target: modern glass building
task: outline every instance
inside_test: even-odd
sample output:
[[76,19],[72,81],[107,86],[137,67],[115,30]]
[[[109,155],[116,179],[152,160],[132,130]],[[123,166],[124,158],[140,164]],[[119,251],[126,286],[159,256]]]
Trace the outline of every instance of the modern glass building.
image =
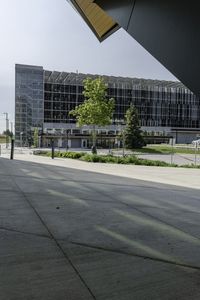
[[15,88],[15,132],[16,142],[21,144],[23,141],[23,144],[29,140],[35,127],[42,127],[44,120],[44,72],[42,67],[22,65],[16,65]]
[[[83,80],[88,77],[93,78],[99,77],[99,75],[49,71],[44,70],[43,67],[22,65],[16,65],[16,85],[15,108],[15,132],[17,144],[28,144],[35,128],[38,128],[42,133],[47,135],[54,134],[60,135],[59,145],[64,147],[64,140],[62,136],[66,131],[70,132],[70,146],[77,147],[87,145],[86,138],[83,138],[83,134],[89,133],[90,128],[86,126],[82,128],[77,128],[75,119],[68,112],[84,101],[83,93]],[[101,76],[108,85],[108,97],[113,97],[115,100],[115,111],[113,115],[113,124],[105,128],[98,128],[99,132],[116,134],[120,129],[124,121],[124,115],[131,102],[137,107],[141,123],[142,129],[155,134],[175,136],[177,143],[189,143],[200,134],[200,100],[180,82],[175,82],[108,76]]]

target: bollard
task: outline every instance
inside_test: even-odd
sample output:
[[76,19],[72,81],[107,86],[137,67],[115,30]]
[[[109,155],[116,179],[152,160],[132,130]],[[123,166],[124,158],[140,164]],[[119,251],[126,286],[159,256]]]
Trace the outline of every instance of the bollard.
[[52,138],[51,143],[52,151],[51,156],[53,160],[54,158],[54,140]]
[[198,143],[195,143],[195,159],[194,157],[195,167],[197,164],[197,153],[198,147]]
[[11,148],[10,159],[13,160],[14,156],[14,139],[12,139],[11,142]]

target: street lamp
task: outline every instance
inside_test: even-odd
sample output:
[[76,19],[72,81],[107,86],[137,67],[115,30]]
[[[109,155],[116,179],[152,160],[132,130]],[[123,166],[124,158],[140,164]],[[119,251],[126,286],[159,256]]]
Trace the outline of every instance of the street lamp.
[[11,128],[11,132],[14,136],[13,127],[13,122],[10,122]]
[[23,132],[20,132],[20,144],[22,150],[22,140]]
[[68,147],[68,142],[69,138],[68,140],[69,135],[68,137],[69,132],[68,129],[66,130],[67,138],[66,149],[68,152],[69,146]]
[[2,113],[6,116],[6,148],[8,148],[9,141],[9,137],[8,133],[9,129],[9,124],[8,113],[6,112]]
[[117,121],[119,130],[122,137],[122,141],[123,153],[122,154],[124,158],[125,155],[125,139],[124,128],[121,126],[125,125],[124,120],[121,120],[121,119]]
[[200,139],[192,141],[192,143],[195,147],[195,167],[197,163],[197,151],[198,147],[200,144]]

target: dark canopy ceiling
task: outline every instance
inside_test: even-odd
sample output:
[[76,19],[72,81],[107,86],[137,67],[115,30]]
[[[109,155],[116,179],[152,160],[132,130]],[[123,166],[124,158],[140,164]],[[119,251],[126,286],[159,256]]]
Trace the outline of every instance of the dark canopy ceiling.
[[71,0],[71,2],[91,28],[101,42],[103,40],[119,28],[123,28],[148,51],[192,91],[200,97],[200,86],[199,82],[200,64],[200,30],[199,3],[195,0],[186,1],[176,0],[93,0]]

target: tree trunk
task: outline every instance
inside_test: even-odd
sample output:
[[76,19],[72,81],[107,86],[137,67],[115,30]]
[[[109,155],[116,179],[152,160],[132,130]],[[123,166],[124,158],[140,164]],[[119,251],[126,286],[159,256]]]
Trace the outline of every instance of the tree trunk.
[[93,125],[92,134],[92,153],[95,154],[97,153],[96,144],[96,130],[95,125]]

